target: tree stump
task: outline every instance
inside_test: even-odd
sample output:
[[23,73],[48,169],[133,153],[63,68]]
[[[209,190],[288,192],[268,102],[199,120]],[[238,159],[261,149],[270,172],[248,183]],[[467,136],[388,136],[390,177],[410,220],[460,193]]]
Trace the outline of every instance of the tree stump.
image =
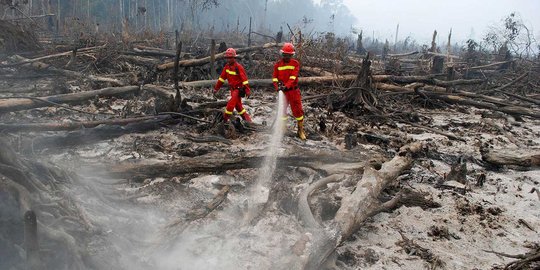
[[443,72],[444,66],[444,57],[442,56],[434,56],[432,62],[431,73],[434,74],[438,74]]

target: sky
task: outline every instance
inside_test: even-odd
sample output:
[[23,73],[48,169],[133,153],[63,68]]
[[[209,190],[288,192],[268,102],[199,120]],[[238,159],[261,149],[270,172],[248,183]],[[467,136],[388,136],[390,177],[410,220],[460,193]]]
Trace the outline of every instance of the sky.
[[439,32],[439,41],[447,39],[451,27],[452,29],[452,40],[457,41],[464,41],[470,38],[478,40],[484,36],[489,26],[501,25],[501,21],[511,13],[515,12],[520,15],[526,25],[532,29],[536,39],[540,42],[540,0],[407,0],[343,0],[344,3],[358,19],[356,27],[365,31],[365,36],[371,37],[374,30],[375,38],[384,38],[393,39],[396,31],[396,26],[399,22],[399,31],[398,38],[402,39],[409,35],[421,43],[430,42],[434,29]]

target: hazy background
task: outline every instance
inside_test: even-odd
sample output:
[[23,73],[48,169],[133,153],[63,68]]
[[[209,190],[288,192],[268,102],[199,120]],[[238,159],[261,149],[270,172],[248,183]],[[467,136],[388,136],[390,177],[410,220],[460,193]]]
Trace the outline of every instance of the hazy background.
[[[362,30],[367,43],[376,40],[384,43],[386,38],[393,44],[395,38],[396,26],[399,22],[400,28],[398,38],[403,41],[408,37],[420,44],[429,44],[433,31],[438,30],[440,43],[445,40],[451,28],[453,29],[452,41],[461,43],[471,38],[480,41],[485,37],[490,27],[504,28],[503,20],[512,13],[516,13],[514,20],[527,27],[536,39],[540,41],[540,0],[456,0],[452,1],[434,0],[245,0],[91,0],[72,0],[45,1],[38,5],[36,1],[21,1],[20,8],[23,13],[30,15],[52,14],[56,15],[40,21],[48,23],[47,27],[61,34],[68,32],[119,32],[127,29],[131,32],[157,31],[172,32],[176,30],[192,35],[202,33],[208,37],[216,37],[218,33],[237,33],[239,37],[247,35],[251,21],[253,31],[273,36],[281,29],[288,34],[290,26],[293,31],[301,30],[305,36],[316,36],[330,32],[343,36],[354,36]],[[20,12],[7,12],[8,19],[12,16],[17,18],[22,16]],[[10,9],[0,0],[0,8]]]
[[364,30],[366,36],[371,37],[374,31],[375,38],[393,40],[398,22],[400,26],[398,38],[410,36],[422,43],[430,41],[432,34],[435,29],[441,34],[439,38],[444,40],[452,27],[452,36],[455,41],[463,41],[470,38],[481,39],[486,33],[489,26],[500,24],[503,19],[513,12],[520,16],[525,24],[533,31],[536,39],[540,39],[540,1],[536,0],[455,0],[451,1],[433,0],[343,0],[343,2],[357,19],[355,26],[360,29]]

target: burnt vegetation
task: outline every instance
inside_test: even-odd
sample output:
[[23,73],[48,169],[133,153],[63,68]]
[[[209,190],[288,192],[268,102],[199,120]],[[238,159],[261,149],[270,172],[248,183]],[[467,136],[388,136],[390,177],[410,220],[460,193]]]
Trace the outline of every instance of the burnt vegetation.
[[[216,260],[226,269],[268,269],[277,265],[285,269],[351,269],[376,267],[444,269],[455,265],[449,253],[475,241],[470,257],[460,254],[459,262],[471,267],[499,269],[537,269],[540,265],[540,251],[537,237],[540,224],[536,211],[540,198],[538,171],[540,164],[540,65],[539,46],[529,28],[516,13],[509,14],[482,39],[456,43],[449,32],[445,44],[436,44],[437,30],[430,45],[421,44],[409,37],[392,42],[367,36],[361,31],[346,29],[353,16],[340,1],[260,1],[246,5],[247,1],[130,1],[0,1],[4,15],[0,21],[0,269],[109,269],[112,264],[121,269],[174,269],[181,260],[161,255],[180,250],[192,256],[181,265],[187,269],[204,269],[198,262],[217,250]],[[292,132],[286,132],[266,199],[254,217],[245,218],[245,201],[265,159],[274,118],[275,93],[272,87],[271,71],[283,42],[294,42],[301,69],[299,82],[306,116],[307,143],[296,138]],[[213,96],[211,90],[225,62],[223,52],[229,47],[236,48],[253,90],[245,104],[256,123],[248,125],[235,115],[228,124],[221,121],[227,95]],[[295,18],[294,9],[302,5],[310,16]],[[244,251],[236,258],[224,249]],[[497,239],[498,246],[483,241],[485,237]],[[189,238],[198,230],[206,232],[195,239]],[[226,242],[230,233],[240,242]],[[279,253],[264,253],[279,245]],[[149,213],[159,213],[164,214],[149,220]],[[209,223],[219,228],[206,230]]]

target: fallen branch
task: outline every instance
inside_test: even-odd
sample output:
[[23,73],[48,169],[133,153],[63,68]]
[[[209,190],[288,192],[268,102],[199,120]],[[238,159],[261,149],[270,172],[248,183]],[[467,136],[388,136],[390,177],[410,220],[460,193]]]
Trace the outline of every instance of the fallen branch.
[[0,113],[4,113],[9,112],[30,109],[51,106],[48,102],[59,103],[79,104],[86,101],[99,96],[103,97],[116,96],[135,93],[139,90],[139,86],[127,86],[123,87],[112,87],[83,92],[42,97],[37,100],[28,98],[0,99]]
[[141,66],[152,67],[158,64],[159,64],[160,61],[156,59],[132,55],[119,55],[117,58],[118,60],[127,61]]
[[430,52],[425,52],[424,55],[435,56],[441,56],[447,58],[459,59],[461,58],[460,56],[444,54],[440,53]]
[[540,112],[531,109],[525,108],[518,106],[507,106],[503,107],[495,105],[495,104],[467,99],[457,95],[449,94],[443,94],[419,90],[418,92],[431,98],[442,100],[452,103],[470,105],[480,108],[487,109],[504,112],[513,115],[522,115],[529,116],[535,118],[540,118]]
[[[182,67],[198,66],[210,63],[211,59],[211,56],[207,56],[207,57],[196,59],[183,60],[178,62],[179,66]],[[281,44],[272,43],[268,43],[261,46],[256,46],[236,49],[237,54],[253,51],[261,50],[269,48],[279,47],[283,45]],[[168,70],[174,67],[174,61],[170,62],[167,62],[156,67],[160,71]],[[222,59],[224,58],[225,53],[223,52],[215,55],[215,60]],[[251,86],[251,81],[250,84]]]
[[513,85],[521,80],[527,76],[530,73],[526,72],[514,80],[508,83],[496,88],[492,89],[489,89],[481,92],[488,93],[495,92],[499,92]]
[[178,121],[172,118],[168,115],[160,115],[144,121],[134,122],[122,126],[114,125],[102,125],[89,129],[83,129],[70,132],[66,134],[49,136],[44,136],[26,140],[22,144],[22,152],[31,153],[45,149],[55,150],[88,144],[90,144],[104,140],[116,138],[125,134],[136,133],[141,133],[161,128],[167,124],[177,123]]
[[419,53],[419,51],[413,51],[413,52],[398,54],[388,54],[387,56],[392,58],[396,58],[410,56],[415,55]]
[[304,66],[302,68],[302,72],[308,72],[318,76],[334,76],[334,73],[326,71],[324,69],[316,67],[312,67]]
[[413,159],[412,154],[420,151],[424,146],[420,143],[415,143],[401,148],[398,154],[391,160],[383,164],[380,170],[369,167],[365,167],[361,180],[357,183],[356,187],[352,193],[342,199],[340,208],[338,210],[334,219],[336,227],[329,230],[316,229],[311,232],[316,238],[312,244],[312,249],[304,265],[303,269],[320,269],[323,264],[339,245],[351,236],[365,220],[381,209],[378,198],[381,192],[394,181],[395,181],[402,171],[411,166]]
[[[91,81],[99,82],[103,82],[110,83],[115,86],[123,86],[126,84],[123,82],[115,79],[89,74],[84,74],[79,72],[57,68],[42,62],[34,62],[32,63],[23,64],[24,67],[30,68],[38,71],[42,71],[44,70],[49,71],[69,77],[80,79],[87,79]],[[18,56],[16,57],[22,61],[29,60],[23,57]]]
[[434,79],[434,75],[424,76],[406,76],[384,75],[373,75],[373,82],[384,82],[407,83],[420,83],[431,84],[443,87],[453,86],[460,85],[469,85],[480,84],[486,81],[483,79],[462,79],[449,81],[445,81],[437,79]]
[[[72,51],[67,51],[69,52],[65,52],[44,56],[32,59],[27,59],[19,56],[15,58],[21,59],[20,61],[13,63],[4,65],[0,65],[0,68],[7,67],[12,67],[22,65],[24,64],[28,64],[44,60],[63,56],[67,56],[72,55]],[[103,48],[106,46],[104,45],[100,46],[90,47],[77,49],[77,52],[85,52]]]
[[455,135],[451,133],[446,132],[433,128],[406,121],[400,120],[399,121],[418,128],[422,129],[441,135],[445,136],[452,140],[457,140],[465,142],[467,141],[463,138]]
[[[258,168],[266,156],[259,156],[257,152],[243,154],[242,156],[233,156],[229,153],[225,153],[212,156],[205,155],[205,156],[189,158],[167,162],[162,161],[156,162],[142,161],[134,163],[120,163],[112,166],[105,170],[112,175],[122,178],[131,178],[142,179],[156,177],[171,177],[191,173],[199,173],[206,172],[217,173],[231,170],[253,168]],[[295,153],[290,155],[278,157],[278,167],[282,165],[297,167],[310,167],[316,169],[323,167],[324,163],[355,162],[359,160],[342,157],[338,157],[330,153],[325,153],[314,155],[310,153]]]
[[[143,56],[161,56],[174,58],[176,54],[176,50],[168,50],[157,48],[142,46],[136,46],[133,50],[132,52],[125,52],[125,54],[131,54]],[[180,57],[184,57],[187,53],[182,53]]]
[[540,265],[540,248],[536,248],[525,254],[513,255],[500,252],[485,250],[483,251],[505,257],[519,259],[508,264],[503,268],[506,270],[510,270],[533,269],[537,269]]
[[120,119],[111,119],[95,121],[77,122],[65,122],[57,123],[59,122],[45,123],[33,123],[25,124],[21,123],[17,124],[6,124],[0,123],[0,132],[32,132],[55,131],[70,131],[79,129],[92,128],[101,125],[126,125],[132,123],[155,119],[155,116],[145,116],[143,117],[130,118]]
[[[444,81],[432,78],[432,76],[405,76],[383,75],[373,75],[370,79],[374,82],[384,82],[407,83],[419,83],[432,84],[443,87],[459,85],[479,84],[485,81],[482,79],[464,80]],[[302,86],[316,84],[324,84],[338,82],[346,83],[354,81],[358,76],[353,74],[351,75],[316,76],[312,77],[299,77],[298,83]],[[185,87],[199,88],[206,87],[211,87],[215,84],[215,80],[199,80],[201,81],[180,82],[180,86]],[[272,86],[272,79],[249,79],[250,86],[267,87]],[[229,84],[225,83],[223,87],[225,87]]]
[[36,101],[51,105],[52,106],[56,106],[69,110],[91,115],[101,115],[99,114],[108,115],[112,115],[108,113],[94,113],[81,110],[64,105],[51,101],[43,99],[44,98],[34,97],[14,96],[10,96],[12,97],[6,97],[2,98],[7,100],[12,99],[27,99]]
[[183,113],[173,112],[161,112],[160,115],[168,114],[171,115],[175,115],[190,119],[200,122],[208,123],[212,123],[214,122],[202,119],[197,118]]
[[489,67],[498,66],[504,64],[510,63],[515,61],[516,60],[511,60],[509,61],[497,62],[485,65],[480,66],[476,66],[467,68],[466,69],[470,70],[483,69]]
[[514,165],[531,168],[538,167],[540,166],[540,149],[530,149],[518,148],[512,149],[509,148],[505,149],[489,149],[486,151],[482,151],[482,159],[494,165],[502,166],[503,165]]
[[528,98],[530,97],[525,97],[511,93],[507,92],[502,92],[504,91],[497,90],[497,92],[502,93],[502,94],[510,96],[515,98],[518,99],[531,103],[538,105],[540,105],[540,100],[536,99]]

